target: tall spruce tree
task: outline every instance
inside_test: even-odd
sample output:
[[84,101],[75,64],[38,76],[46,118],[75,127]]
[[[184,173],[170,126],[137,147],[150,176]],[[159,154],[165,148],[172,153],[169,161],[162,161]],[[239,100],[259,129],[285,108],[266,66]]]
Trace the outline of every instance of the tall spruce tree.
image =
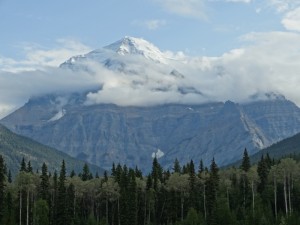
[[5,194],[4,196],[5,180],[5,167],[4,169],[5,165],[4,160],[1,154],[0,157],[0,222],[1,222],[3,217],[4,211],[4,200]]
[[173,172],[174,171],[176,173],[181,173],[181,167],[179,162],[177,158],[176,158],[174,162]]
[[58,190],[57,209],[57,225],[64,225],[67,220],[67,216],[66,191],[65,180],[66,182],[66,170],[65,161],[63,160],[62,162],[59,179],[58,180]]
[[242,161],[241,168],[243,171],[248,172],[251,166],[250,161],[250,159],[246,148],[245,148],[243,157]]
[[24,171],[25,173],[27,171],[26,164],[24,157],[23,156],[20,166],[20,172]]
[[207,181],[207,207],[208,219],[207,221],[209,225],[212,225],[216,223],[216,211],[217,193],[219,185],[219,176],[218,172],[219,170],[217,165],[215,162],[214,157],[210,166],[209,177]]
[[40,179],[39,194],[41,199],[48,201],[49,199],[49,188],[50,184],[49,183],[49,179],[47,165],[44,163],[43,162],[42,169],[42,174],[40,175]]

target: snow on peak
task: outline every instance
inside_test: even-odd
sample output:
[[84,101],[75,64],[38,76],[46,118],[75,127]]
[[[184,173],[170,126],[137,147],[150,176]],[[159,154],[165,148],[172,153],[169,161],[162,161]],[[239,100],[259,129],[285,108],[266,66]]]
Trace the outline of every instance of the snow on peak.
[[156,62],[164,63],[165,65],[166,61],[166,58],[164,54],[157,47],[151,43],[141,38],[138,38],[126,36],[124,38],[109,45],[104,47],[106,49],[112,50],[120,55],[125,55],[129,54],[134,55],[141,55],[148,59],[150,59]]

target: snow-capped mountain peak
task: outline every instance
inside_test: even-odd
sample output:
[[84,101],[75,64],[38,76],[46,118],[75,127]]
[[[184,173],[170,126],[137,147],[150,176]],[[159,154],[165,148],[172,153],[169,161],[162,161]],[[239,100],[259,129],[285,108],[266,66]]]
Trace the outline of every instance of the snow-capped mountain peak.
[[156,62],[165,63],[166,63],[166,58],[162,52],[156,46],[149,42],[141,38],[138,38],[126,36],[124,38],[109,45],[104,47],[104,49],[112,50],[120,55],[128,55],[126,54],[135,55],[141,55],[148,59],[150,59]]

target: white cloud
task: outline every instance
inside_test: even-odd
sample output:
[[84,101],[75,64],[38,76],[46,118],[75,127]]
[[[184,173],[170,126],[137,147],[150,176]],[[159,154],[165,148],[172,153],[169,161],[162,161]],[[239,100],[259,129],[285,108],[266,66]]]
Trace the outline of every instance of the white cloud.
[[281,22],[282,22],[283,26],[288,30],[295,31],[300,31],[300,7],[297,8],[287,13],[284,17]]
[[267,0],[267,2],[270,6],[275,8],[278,13],[283,13],[294,9],[300,5],[300,0]]
[[0,70],[5,71],[13,72],[28,71],[33,71],[37,69],[43,70],[46,67],[56,67],[66,60],[72,56],[80,54],[85,53],[91,50],[90,48],[84,45],[77,41],[70,39],[58,39],[56,42],[56,46],[52,49],[47,49],[41,46],[35,44],[29,43],[22,44],[20,47],[23,49],[24,54],[24,58],[20,60],[16,60],[2,56],[0,56]]
[[168,23],[164,20],[152,19],[154,20],[139,21],[137,20],[132,22],[133,25],[143,27],[149,30],[156,30],[166,25]]
[[253,1],[251,0],[226,0],[226,2],[230,2],[239,3],[249,3]]
[[164,20],[149,20],[145,22],[146,27],[150,30],[155,30],[161,27],[166,25],[166,21]]
[[[115,71],[109,70],[98,63],[92,62],[88,64],[92,69],[91,73],[77,72],[51,68],[48,67],[42,71],[18,72],[19,73],[0,72],[0,117],[25,103],[30,96],[54,92],[85,90],[102,86],[102,89],[96,92],[90,92],[87,96],[86,104],[113,103],[123,106],[133,105],[138,106],[144,106],[168,103],[180,103],[191,104],[212,101],[222,101],[231,100],[237,102],[249,101],[249,96],[269,92],[278,92],[283,94],[289,99],[300,105],[299,87],[300,83],[300,51],[300,34],[289,32],[271,32],[267,33],[250,33],[241,38],[244,44],[244,48],[234,49],[218,57],[189,57],[182,54],[167,53],[168,58],[172,58],[167,64],[155,63],[150,60],[146,60],[141,56],[120,56],[116,55],[112,57],[112,62],[123,61],[120,65],[125,67],[123,72],[119,72],[117,66]],[[171,73],[175,68],[176,72]]]
[[154,1],[161,5],[164,9],[172,13],[182,16],[195,18],[204,19],[206,18],[204,2],[204,0],[152,0]]

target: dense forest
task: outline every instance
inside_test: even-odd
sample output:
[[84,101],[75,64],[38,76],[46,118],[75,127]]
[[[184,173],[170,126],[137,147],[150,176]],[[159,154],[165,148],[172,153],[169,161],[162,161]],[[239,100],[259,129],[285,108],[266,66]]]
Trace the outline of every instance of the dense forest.
[[289,158],[278,160],[272,160],[268,155],[262,156],[258,164],[252,166],[246,149],[245,149],[242,162],[239,168],[233,167],[220,170],[213,158],[208,168],[201,161],[196,164],[192,161],[182,166],[176,158],[172,171],[163,170],[157,159],[153,158],[152,171],[146,176],[137,168],[129,168],[125,165],[112,165],[111,171],[100,177],[96,174],[91,173],[88,166],[84,165],[81,173],[76,175],[74,171],[67,172],[64,160],[59,171],[50,173],[45,162],[38,171],[33,171],[30,161],[22,160],[19,172],[13,179],[9,170],[6,166],[2,156],[0,156],[0,225],[120,225],[166,225],[170,224],[187,225],[300,225],[300,165],[295,159]]

